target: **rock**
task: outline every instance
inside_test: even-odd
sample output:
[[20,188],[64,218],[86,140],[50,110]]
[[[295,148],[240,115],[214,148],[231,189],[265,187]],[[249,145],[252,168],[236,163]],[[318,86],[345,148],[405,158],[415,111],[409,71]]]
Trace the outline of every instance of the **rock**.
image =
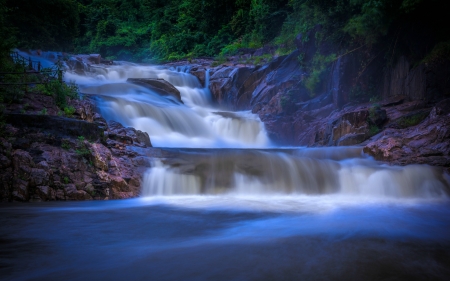
[[450,166],[450,116],[445,114],[437,115],[436,111],[442,111],[448,109],[441,109],[442,105],[446,105],[447,101],[445,100],[435,105],[428,117],[416,124],[412,124],[411,126],[390,128],[382,132],[382,136],[368,143],[364,148],[364,152],[378,160],[383,161],[388,161],[393,164],[404,165],[414,163],[442,166]]
[[[362,111],[357,111],[346,113],[339,118],[332,122],[331,144],[336,144],[339,142],[342,144],[350,140],[344,141],[343,137],[350,135],[360,135],[357,137],[350,138],[354,141],[362,139],[362,142],[370,136],[367,135],[368,131],[368,125],[367,120],[369,116],[369,112],[366,110],[360,110]],[[365,138],[360,136],[361,134],[366,136]]]
[[36,168],[32,168],[31,171],[31,175],[30,182],[32,186],[36,186],[47,185],[49,182],[49,175],[45,170]]
[[237,99],[236,92],[241,88],[244,83],[253,72],[254,68],[246,67],[217,67],[214,71],[210,78],[210,83],[209,88],[212,94],[214,99],[221,107],[228,108],[233,110],[237,108]]
[[339,146],[349,146],[359,144],[366,140],[367,139],[367,135],[364,133],[360,133],[358,134],[348,134],[342,137],[338,140],[336,141],[336,145]]
[[144,78],[129,78],[128,77],[127,82],[143,86],[152,90],[163,96],[171,96],[175,98],[178,102],[182,103],[181,96],[180,92],[171,84],[165,80],[164,79]]
[[[120,123],[113,121],[109,121],[109,128],[110,130],[108,134],[109,139],[113,140],[126,145],[136,144],[143,147],[152,147],[150,139],[147,133],[130,127],[126,128]],[[116,142],[109,142],[109,146],[115,146]]]
[[11,160],[7,157],[4,155],[0,154],[0,169],[5,169],[11,165]]
[[83,136],[87,139],[94,140],[101,139],[103,136],[103,129],[96,124],[80,120],[57,116],[43,115],[19,114],[8,114],[5,116],[7,122],[15,126],[22,128],[27,128],[39,130],[44,130],[49,134],[60,137]]
[[152,147],[152,146],[148,133],[140,131],[141,130],[136,130],[136,138],[137,142],[141,143],[145,145],[145,147]]
[[92,143],[94,144],[90,145],[89,149],[91,153],[93,165],[98,168],[104,170],[102,171],[107,171],[108,169],[108,164],[111,158],[111,154],[110,150],[106,148],[106,147],[99,143]]
[[81,58],[76,58],[72,57],[67,61],[66,62],[70,70],[80,75],[85,75],[85,72],[86,68]]
[[94,120],[94,116],[95,112],[94,111],[94,106],[92,102],[88,100],[84,99],[85,100],[75,100],[70,103],[75,107],[76,113],[79,117],[80,119],[85,120],[89,122],[93,122]]
[[102,60],[102,58],[100,54],[90,54],[88,60],[94,64],[100,64]]
[[57,199],[56,198],[56,192],[51,188],[47,186],[37,186],[36,188],[37,194],[43,201],[48,201]]
[[208,71],[204,68],[192,68],[189,73],[197,77],[199,81],[203,87],[205,86],[206,76],[206,71]]
[[55,195],[56,200],[66,200],[66,198],[65,194],[63,190],[59,189],[60,190],[56,190]]
[[28,181],[20,179],[21,178],[14,178],[12,188],[12,199],[16,201],[28,201],[29,199],[29,189]]

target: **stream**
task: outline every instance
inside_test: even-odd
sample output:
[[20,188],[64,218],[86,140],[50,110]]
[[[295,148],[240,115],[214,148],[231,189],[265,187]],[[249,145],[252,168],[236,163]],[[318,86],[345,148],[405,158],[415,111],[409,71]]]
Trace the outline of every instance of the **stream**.
[[[113,66],[91,68],[87,76],[66,72],[65,81],[76,81],[81,92],[94,100],[103,117],[149,133],[152,145],[179,155],[170,159],[151,159],[152,165],[144,175],[141,198],[118,201],[62,202],[0,205],[0,280],[448,280],[450,276],[450,203],[448,196],[450,179],[437,168],[421,165],[391,166],[378,162],[364,154],[361,147],[334,147],[326,148],[280,147],[270,141],[258,116],[249,111],[231,112],[215,107],[208,89],[208,74],[204,88],[186,67],[173,68],[118,62]],[[125,82],[129,78],[163,78],[180,90],[182,103],[169,96],[161,96],[147,88]]]

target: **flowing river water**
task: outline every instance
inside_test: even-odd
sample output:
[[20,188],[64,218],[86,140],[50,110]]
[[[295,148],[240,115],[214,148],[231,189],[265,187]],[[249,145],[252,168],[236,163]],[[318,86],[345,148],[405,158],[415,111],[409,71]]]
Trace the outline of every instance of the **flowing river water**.
[[[82,76],[67,72],[65,79],[76,81],[83,93],[94,99],[101,114],[108,120],[113,120],[149,133],[153,145],[178,156],[172,159],[152,159],[152,166],[143,177],[142,198],[122,201],[86,202],[57,202],[0,206],[0,280],[448,280],[450,276],[450,202],[448,198],[449,178],[438,169],[428,166],[412,165],[404,167],[389,166],[378,162],[363,154],[360,147],[325,148],[279,147],[271,143],[258,117],[248,112],[228,112],[214,107],[209,90],[183,68],[175,69],[122,62],[105,68],[91,68],[88,76]],[[164,78],[180,91],[183,103],[166,96],[161,96],[149,89],[126,82],[127,78]]]

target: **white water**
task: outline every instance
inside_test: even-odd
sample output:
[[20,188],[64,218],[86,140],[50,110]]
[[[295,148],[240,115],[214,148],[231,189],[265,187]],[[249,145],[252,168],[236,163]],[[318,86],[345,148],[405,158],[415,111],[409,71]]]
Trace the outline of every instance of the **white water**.
[[[434,167],[414,165],[403,167],[383,165],[362,154],[360,147],[338,148],[254,149],[162,149],[177,157],[156,159],[144,177],[143,198],[126,200],[71,202],[46,202],[22,205],[11,204],[0,206],[0,225],[9,226],[0,228],[0,275],[6,280],[316,280],[450,280],[450,206],[447,197],[450,178]],[[93,95],[106,117],[130,126],[138,126],[150,134],[153,143],[160,146],[209,147],[264,147],[269,145],[262,126],[256,117],[243,111],[234,116],[216,112],[209,104],[209,93],[186,74],[158,68],[125,64],[98,70],[89,77],[66,73],[66,79],[76,80],[86,91]],[[125,83],[127,77],[161,77],[180,79],[184,105],[158,95],[141,87]],[[245,120],[235,120],[237,116]]]
[[[442,172],[432,167],[415,165],[404,167],[393,167],[382,165],[363,155],[360,148],[299,149],[294,153],[253,150],[242,152],[226,150],[222,153],[210,153],[197,158],[175,159],[168,161],[161,159],[154,160],[153,167],[143,176],[143,196],[170,195],[228,194],[227,196],[257,195],[262,196],[289,195],[330,195],[351,196],[361,198],[446,198],[449,185]],[[94,97],[101,114],[108,120],[113,120],[148,133],[153,145],[157,147],[220,148],[266,148],[271,146],[263,125],[257,116],[248,112],[222,112],[212,106],[209,88],[209,72],[206,73],[205,88],[201,86],[197,78],[189,74],[189,67],[167,68],[159,66],[147,66],[124,62],[117,62],[112,66],[84,66],[87,75],[79,75],[68,71],[65,75],[66,80],[74,81],[80,85],[81,92]],[[183,104],[169,96],[161,96],[149,89],[125,82],[129,78],[159,78],[168,81],[180,91]],[[48,60],[62,55],[49,52],[38,56],[32,56],[33,60],[39,59],[44,65],[48,65]],[[196,150],[189,153],[197,156]]]
[[229,196],[248,196],[257,195],[261,196],[306,195],[330,195],[349,196],[359,200],[366,198],[389,199],[415,198],[430,199],[447,198],[448,184],[440,171],[432,167],[421,165],[411,165],[404,167],[394,167],[380,164],[367,157],[361,156],[357,158],[340,159],[320,159],[308,156],[279,152],[270,152],[252,151],[250,156],[248,152],[243,152],[236,155],[231,152],[214,155],[209,159],[197,163],[193,158],[195,168],[185,168],[183,164],[184,160],[163,164],[161,160],[154,160],[154,168],[150,169],[144,176],[143,187],[143,194],[147,196],[160,195],[170,195],[221,194]]
[[[211,106],[211,96],[208,88],[202,88],[196,77],[184,72],[152,66],[140,66],[127,63],[123,63],[118,66],[112,66],[104,69],[95,68],[95,74],[90,77],[81,76],[74,74],[67,74],[66,79],[72,79],[83,86],[81,92],[88,94],[95,94],[98,98],[98,106],[103,116],[108,120],[115,120],[126,126],[130,126],[148,133],[154,146],[161,147],[265,147],[270,144],[263,126],[258,117],[248,111],[229,114],[220,111]],[[183,105],[170,97],[163,97],[144,87],[134,85],[126,82],[127,78],[158,78],[166,80],[176,87],[180,92]]]

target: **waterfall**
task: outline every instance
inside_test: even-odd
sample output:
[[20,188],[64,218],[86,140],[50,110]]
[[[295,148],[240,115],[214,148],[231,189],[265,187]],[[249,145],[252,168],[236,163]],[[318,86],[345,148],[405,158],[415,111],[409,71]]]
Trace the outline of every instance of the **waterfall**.
[[[328,194],[338,194],[365,197],[402,198],[445,198],[447,193],[448,185],[437,169],[429,166],[412,165],[404,167],[394,167],[382,165],[359,153],[359,157],[354,157],[354,148],[339,148],[335,150],[348,150],[347,156],[332,157],[328,158],[324,156],[330,149],[316,149],[315,154],[303,153],[297,153],[291,149],[286,152],[257,150],[244,150],[240,151],[226,150],[219,153],[212,153],[208,155],[194,156],[181,152],[179,158],[170,160],[166,165],[159,160],[155,162],[154,167],[147,172],[144,178],[143,189],[143,194],[147,196],[156,195],[171,195],[190,194],[194,191],[198,194],[257,194],[261,195],[292,194],[309,194],[313,195]],[[155,190],[155,182],[159,183]]]
[[[198,79],[189,73],[189,67],[166,68],[159,66],[147,66],[118,61],[117,65],[91,67],[86,76],[70,73],[66,73],[66,80],[76,80],[80,87],[82,93],[93,96],[102,115],[108,120],[112,120],[148,133],[154,146],[164,148],[186,148],[178,151],[178,158],[153,159],[153,167],[146,172],[142,186],[144,196],[164,195],[213,194],[297,194],[310,195],[339,194],[362,197],[405,198],[441,198],[447,196],[449,184],[438,169],[427,166],[414,165],[403,167],[394,167],[383,165],[363,155],[360,148],[304,148],[273,150],[263,124],[257,116],[248,111],[234,112],[218,110],[212,106],[209,88],[209,70],[205,74],[205,87],[202,87]],[[125,82],[129,78],[157,78],[166,80],[180,92],[182,103],[170,96],[162,96],[148,88]],[[205,148],[222,148],[220,150],[199,151]]]
[[[102,115],[108,120],[115,120],[126,126],[130,126],[148,133],[154,146],[167,147],[265,147],[271,145],[265,131],[264,125],[257,116],[248,111],[238,112],[219,112],[211,106],[211,95],[208,88],[203,88],[197,78],[187,73],[188,69],[175,69],[171,70],[153,66],[140,66],[124,64],[103,68],[95,68],[89,77],[69,73],[66,79],[75,79],[81,86],[81,93],[92,95],[96,97],[97,105]],[[183,104],[167,96],[161,96],[152,90],[125,82],[129,78],[158,78],[166,80],[179,90]]]

